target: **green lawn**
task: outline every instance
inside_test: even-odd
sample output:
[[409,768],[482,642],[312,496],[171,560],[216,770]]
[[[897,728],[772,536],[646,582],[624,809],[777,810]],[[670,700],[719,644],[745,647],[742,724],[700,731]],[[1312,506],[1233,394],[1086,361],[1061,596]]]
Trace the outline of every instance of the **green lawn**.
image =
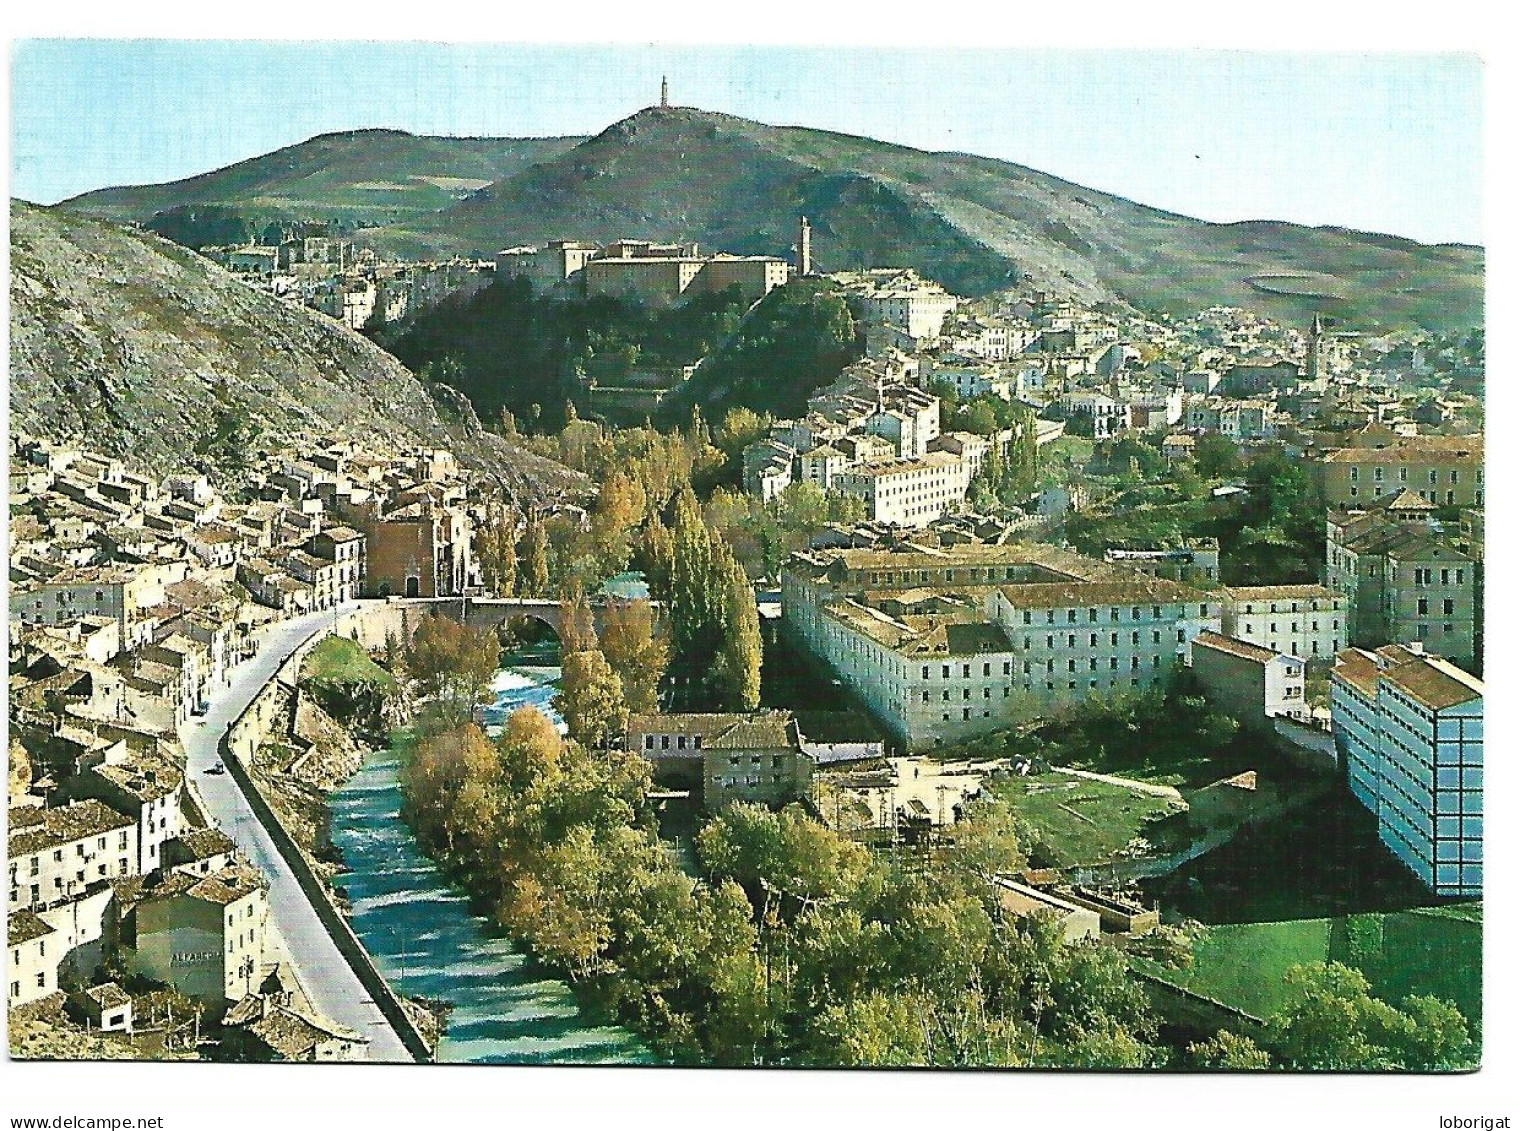
[[1370,982],[1373,994],[1396,1005],[1411,994],[1427,994],[1451,1001],[1473,1022],[1481,1017],[1481,904],[1476,903],[1392,913],[1207,927],[1195,943],[1193,965],[1181,970],[1153,970],[1168,981],[1264,1018],[1282,1007],[1287,993],[1283,977],[1292,966],[1336,961],[1360,969]]
[[352,640],[336,636],[328,636],[318,643],[308,655],[302,665],[301,679],[319,681],[330,684],[373,684],[388,688],[394,685],[394,679],[389,672],[374,662],[363,648]]
[[1153,824],[1181,810],[1176,802],[1107,783],[1071,778],[1057,773],[1011,778],[993,787],[1011,800],[1020,818],[1029,824],[1037,838],[1032,855],[1041,863],[1058,867],[1100,864],[1120,856],[1128,844],[1136,838],[1157,839]]

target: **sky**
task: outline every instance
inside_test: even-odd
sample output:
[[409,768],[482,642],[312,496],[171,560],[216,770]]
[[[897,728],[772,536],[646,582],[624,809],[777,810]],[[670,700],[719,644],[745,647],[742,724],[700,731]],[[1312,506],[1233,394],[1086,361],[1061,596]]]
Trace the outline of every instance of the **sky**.
[[1469,54],[1244,52],[1209,50],[1120,51],[556,45],[130,40],[30,40],[12,46],[12,195],[47,204],[96,187],[176,180],[333,130],[384,126],[418,133],[509,136],[588,135],[657,100],[660,76],[669,74],[673,101],[769,122],[834,129],[927,149],[952,149],[1008,160],[1157,207],[1216,221],[1274,219],[1387,232],[1428,242],[1482,243],[1482,63]]

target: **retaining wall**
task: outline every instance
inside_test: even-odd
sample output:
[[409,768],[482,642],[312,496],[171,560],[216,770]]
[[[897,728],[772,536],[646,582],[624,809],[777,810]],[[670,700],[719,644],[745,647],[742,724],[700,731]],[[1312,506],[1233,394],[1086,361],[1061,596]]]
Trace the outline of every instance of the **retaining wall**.
[[[315,873],[303,851],[287,831],[252,780],[247,767],[259,745],[269,737],[271,725],[286,718],[280,697],[291,692],[306,654],[326,634],[318,633],[294,651],[222,736],[219,754],[266,831],[343,957],[413,1057],[418,1062],[432,1061],[433,1053],[348,922],[334,904],[327,884]],[[353,614],[356,629],[371,620],[369,609]],[[339,618],[339,632],[348,636],[346,618]],[[384,613],[384,607],[373,612]]]

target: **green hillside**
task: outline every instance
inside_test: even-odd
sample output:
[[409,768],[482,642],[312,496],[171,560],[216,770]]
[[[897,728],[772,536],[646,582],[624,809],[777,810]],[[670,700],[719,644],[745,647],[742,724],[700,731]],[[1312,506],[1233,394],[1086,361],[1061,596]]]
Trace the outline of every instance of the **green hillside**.
[[[1436,329],[1481,323],[1483,251],[1464,246],[1428,246],[1394,237],[1270,222],[1213,224],[1146,207],[1010,163],[961,154],[935,153],[809,128],[771,126],[701,110],[650,108],[441,212],[364,234],[375,246],[482,252],[556,237],[681,239],[736,252],[791,255],[796,216],[806,213],[814,225],[815,262],[824,271],[875,265],[912,265],[960,293],[979,295],[1023,281],[1092,303],[1117,302],[1180,314],[1223,302],[1299,322],[1319,308],[1361,326],[1398,323]],[[1283,277],[1308,277],[1315,286],[1283,286]]]
[[87,193],[64,202],[67,207],[117,221],[134,221],[191,246],[259,236],[266,225],[286,221],[327,221],[343,227],[394,223],[451,206],[480,188],[575,146],[576,138],[462,138],[418,136],[399,131],[377,129],[328,134],[191,178],[158,185],[110,188]]
[[1369,980],[1374,994],[1395,1005],[1410,995],[1427,994],[1452,1001],[1471,1022],[1482,1019],[1482,904],[1468,903],[1383,914],[1373,913],[1344,917],[1226,925],[1206,928],[1194,946],[1192,964],[1181,971],[1154,969],[1159,977],[1263,1018],[1282,1007],[1288,991],[1283,977],[1292,966],[1336,961],[1360,969]]
[[913,266],[959,293],[975,296],[1023,283],[1092,304],[1113,303],[1179,315],[1226,303],[1298,323],[1320,309],[1361,330],[1381,326],[1463,329],[1482,324],[1484,253],[1480,247],[1422,244],[1392,236],[1266,221],[1216,224],[1162,211],[1007,162],[958,153],[933,153],[844,134],[758,122],[691,108],[648,108],[587,139],[467,139],[419,137],[383,129],[327,135],[195,178],[166,185],[102,190],[70,200],[67,206],[142,224],[191,246],[259,235],[269,223],[292,220],[331,221],[382,252],[407,258],[476,253],[556,238],[684,240],[731,252],[792,256],[797,216],[813,220],[815,261],[822,271],[869,266]]

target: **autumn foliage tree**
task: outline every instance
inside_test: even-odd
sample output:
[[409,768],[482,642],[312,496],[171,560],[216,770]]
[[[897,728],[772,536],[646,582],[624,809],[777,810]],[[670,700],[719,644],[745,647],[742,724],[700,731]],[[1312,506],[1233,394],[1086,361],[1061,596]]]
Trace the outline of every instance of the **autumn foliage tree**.
[[424,695],[431,698],[439,715],[449,722],[463,722],[470,718],[476,705],[485,699],[499,664],[500,648],[494,632],[461,624],[443,615],[423,617],[414,634],[409,647],[406,666]]
[[652,607],[646,599],[614,604],[604,610],[602,619],[601,648],[609,664],[620,679],[627,708],[631,714],[647,714],[659,710],[659,689],[668,661],[668,645],[663,631],[656,623]]

